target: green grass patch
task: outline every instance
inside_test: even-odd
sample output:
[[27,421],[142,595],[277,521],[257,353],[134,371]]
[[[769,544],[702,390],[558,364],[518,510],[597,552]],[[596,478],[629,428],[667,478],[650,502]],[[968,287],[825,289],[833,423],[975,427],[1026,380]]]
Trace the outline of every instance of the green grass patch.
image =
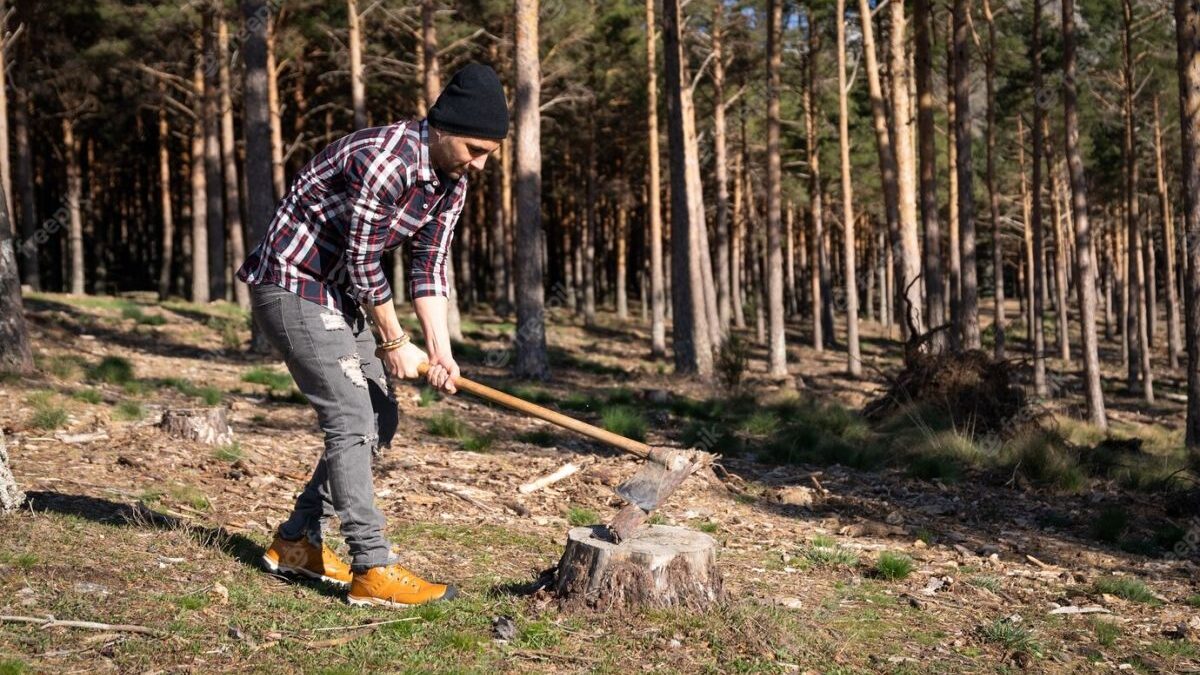
[[1097,579],[1093,585],[1095,592],[1113,595],[1134,602],[1155,605],[1161,604],[1149,588],[1140,579],[1129,577],[1105,576]]
[[49,391],[38,391],[30,394],[26,399],[28,404],[34,409],[29,421],[29,425],[37,429],[48,430],[58,429],[67,423],[69,416],[65,407],[57,403],[55,395]]
[[818,535],[813,538],[803,552],[803,556],[807,563],[815,567],[823,568],[852,567],[858,564],[860,556],[854,551],[840,546],[830,537]]
[[600,407],[601,403],[597,399],[579,392],[571,392],[566,398],[559,402],[559,406],[564,409],[580,412],[584,412],[591,411]]
[[22,552],[16,554],[0,553],[0,562],[12,565],[23,571],[28,571],[34,568],[40,561],[39,557],[35,553],[29,552]]
[[574,506],[570,506],[566,515],[568,522],[571,526],[583,526],[596,524],[600,520],[598,514],[593,510],[582,507]]
[[435,415],[426,422],[426,428],[429,433],[435,436],[458,439],[463,437],[467,431],[466,425],[453,414],[448,412],[444,412]]
[[630,406],[618,405],[604,407],[601,412],[601,426],[608,431],[636,440],[641,441],[645,439],[647,423],[641,412]]
[[971,585],[985,589],[995,593],[999,592],[1002,586],[1002,580],[996,576],[986,575],[976,575],[969,578],[967,581]]
[[0,661],[0,675],[24,675],[32,672],[25,662],[18,659],[4,659]]
[[558,645],[561,640],[561,632],[556,624],[544,619],[533,621],[521,626],[514,644],[519,647],[542,650]]
[[166,319],[159,315],[147,315],[142,308],[136,305],[128,305],[121,308],[121,312],[122,318],[134,320],[137,324],[146,325],[163,325],[167,323]]
[[208,499],[201,490],[194,486],[184,484],[180,484],[171,487],[168,492],[169,495],[174,501],[185,504],[198,511],[205,511],[210,507],[210,503]]
[[132,363],[127,359],[117,356],[107,356],[89,370],[88,377],[92,381],[123,385],[134,380],[134,369]]
[[778,416],[772,411],[758,411],[753,414],[744,421],[741,426],[741,430],[748,434],[755,436],[769,436],[775,433],[781,427],[781,422]]
[[555,395],[541,388],[535,386],[522,384],[506,388],[507,393],[518,398],[534,403],[542,405],[555,403],[556,399]]
[[491,448],[495,441],[495,437],[491,434],[476,434],[468,432],[465,436],[461,438],[460,447],[464,450],[472,452],[486,452]]
[[981,636],[985,640],[1002,646],[1008,650],[1032,654],[1040,653],[1040,647],[1029,628],[1022,624],[1003,617],[981,627],[979,631]]
[[98,390],[90,388],[74,391],[71,395],[72,399],[91,404],[99,404],[103,402],[103,394]]
[[220,389],[210,386],[198,386],[189,380],[181,378],[165,378],[156,381],[157,386],[174,388],[183,395],[201,399],[206,405],[215,406],[222,402],[224,394]]
[[273,392],[286,392],[292,388],[293,380],[290,373],[278,371],[272,368],[259,366],[253,368],[242,376],[241,381],[249,383],[264,385]]
[[1093,618],[1090,623],[1095,637],[1098,644],[1105,647],[1112,647],[1123,632],[1120,625],[1113,621],[1097,618]]
[[1052,486],[1066,492],[1077,493],[1086,488],[1088,481],[1084,471],[1080,466],[1076,452],[1067,445],[1061,435],[1053,429],[1034,429],[1019,434],[1002,447],[1000,460],[1002,466],[1014,468],[1032,481]]
[[436,390],[431,387],[426,386],[421,389],[418,396],[418,406],[423,408],[431,406],[434,403],[441,400],[441,394]]
[[1200,608],[1200,594],[1195,594],[1187,598],[1185,602],[1191,607]]
[[710,521],[704,521],[696,524],[696,529],[707,534],[714,534],[720,532],[720,526],[718,523]]
[[145,416],[145,410],[143,406],[140,402],[131,400],[121,401],[116,407],[113,414],[114,419],[121,421],[137,421],[141,419]]
[[244,453],[239,444],[236,440],[229,444],[223,445],[217,448],[214,453],[214,457],[221,461],[233,463],[244,458]]
[[880,555],[875,564],[873,570],[877,577],[888,580],[898,580],[903,579],[910,575],[915,568],[915,563],[910,557],[896,552],[884,551]]
[[35,364],[37,368],[62,380],[74,380],[81,370],[87,367],[87,362],[80,356],[71,354],[65,355],[45,356],[35,355]]
[[908,461],[908,470],[911,476],[927,480],[939,480],[947,483],[956,482],[962,478],[965,468],[978,465],[982,459],[982,453],[971,439],[953,431],[942,431],[931,434],[912,449],[912,454]]

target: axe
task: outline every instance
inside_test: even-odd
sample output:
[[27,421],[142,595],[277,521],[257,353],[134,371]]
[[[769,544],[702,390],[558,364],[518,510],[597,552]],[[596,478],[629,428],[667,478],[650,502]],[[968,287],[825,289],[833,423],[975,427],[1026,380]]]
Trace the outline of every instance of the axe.
[[[628,539],[646,519],[652,511],[660,506],[688,476],[711,464],[717,456],[698,449],[686,450],[664,447],[656,447],[619,435],[460,376],[454,382],[457,388],[489,401],[576,432],[593,439],[610,445],[646,461],[640,470],[616,488],[616,493],[627,503],[608,525],[609,533],[616,542]],[[422,363],[417,370],[424,377],[429,369],[428,363]]]

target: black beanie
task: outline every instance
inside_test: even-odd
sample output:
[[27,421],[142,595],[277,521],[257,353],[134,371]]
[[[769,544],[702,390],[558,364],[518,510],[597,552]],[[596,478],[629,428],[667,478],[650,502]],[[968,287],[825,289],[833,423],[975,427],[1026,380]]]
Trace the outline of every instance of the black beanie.
[[495,71],[489,66],[481,64],[470,64],[457,71],[428,112],[427,119],[431,125],[442,131],[458,135],[497,140],[502,140],[507,136],[508,124],[508,110],[503,88]]

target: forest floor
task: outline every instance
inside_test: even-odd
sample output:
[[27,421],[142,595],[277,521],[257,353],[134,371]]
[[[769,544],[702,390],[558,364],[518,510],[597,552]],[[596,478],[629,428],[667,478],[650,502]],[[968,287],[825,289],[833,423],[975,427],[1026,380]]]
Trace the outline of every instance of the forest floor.
[[[453,602],[396,612],[349,607],[339,592],[316,583],[295,583],[264,573],[256,562],[318,456],[322,442],[312,413],[278,361],[245,355],[247,317],[233,306],[33,294],[26,300],[38,365],[37,375],[0,380],[0,417],[16,478],[29,495],[27,509],[0,520],[0,615],[141,625],[159,635],[0,623],[0,672],[527,672],[911,672],[1078,671],[1200,672],[1200,497],[1179,478],[1182,381],[1160,376],[1160,403],[1149,408],[1123,389],[1121,372],[1106,373],[1113,437],[1071,421],[1073,379],[1055,379],[1066,398],[1057,408],[1062,448],[1100,447],[1106,439],[1142,439],[1137,461],[1099,470],[1074,455],[1028,439],[988,444],[917,419],[905,428],[870,426],[856,413],[900,366],[900,348],[873,323],[864,324],[864,377],[846,377],[844,351],[811,349],[803,325],[790,327],[790,358],[801,385],[768,382],[761,347],[754,348],[738,395],[669,374],[670,364],[649,360],[647,330],[603,312],[594,329],[563,313],[550,315],[553,381],[529,384],[508,379],[502,368],[512,324],[485,312],[469,313],[458,350],[465,374],[652,443],[686,445],[715,438],[728,481],[688,480],[657,518],[715,535],[729,603],[710,612],[651,610],[622,615],[561,611],[547,592],[523,589],[559,560],[569,525],[605,521],[619,506],[611,487],[635,468],[628,458],[560,430],[463,396],[444,398],[413,384],[399,384],[402,429],[376,465],[376,496],[402,560],[422,576],[458,583],[463,595]],[[154,426],[162,408],[228,405],[236,442],[217,448],[173,440]],[[577,475],[527,496],[516,487],[571,461],[584,467]],[[516,636],[497,640],[492,620],[511,616]]]

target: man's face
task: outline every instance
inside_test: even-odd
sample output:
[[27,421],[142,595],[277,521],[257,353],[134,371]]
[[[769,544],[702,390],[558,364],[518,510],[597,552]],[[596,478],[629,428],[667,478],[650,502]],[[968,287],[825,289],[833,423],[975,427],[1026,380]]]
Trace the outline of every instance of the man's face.
[[469,170],[483,170],[488,156],[500,146],[500,142],[495,140],[460,136],[447,133],[430,126],[429,156],[431,161],[437,170],[452,180],[457,180]]

